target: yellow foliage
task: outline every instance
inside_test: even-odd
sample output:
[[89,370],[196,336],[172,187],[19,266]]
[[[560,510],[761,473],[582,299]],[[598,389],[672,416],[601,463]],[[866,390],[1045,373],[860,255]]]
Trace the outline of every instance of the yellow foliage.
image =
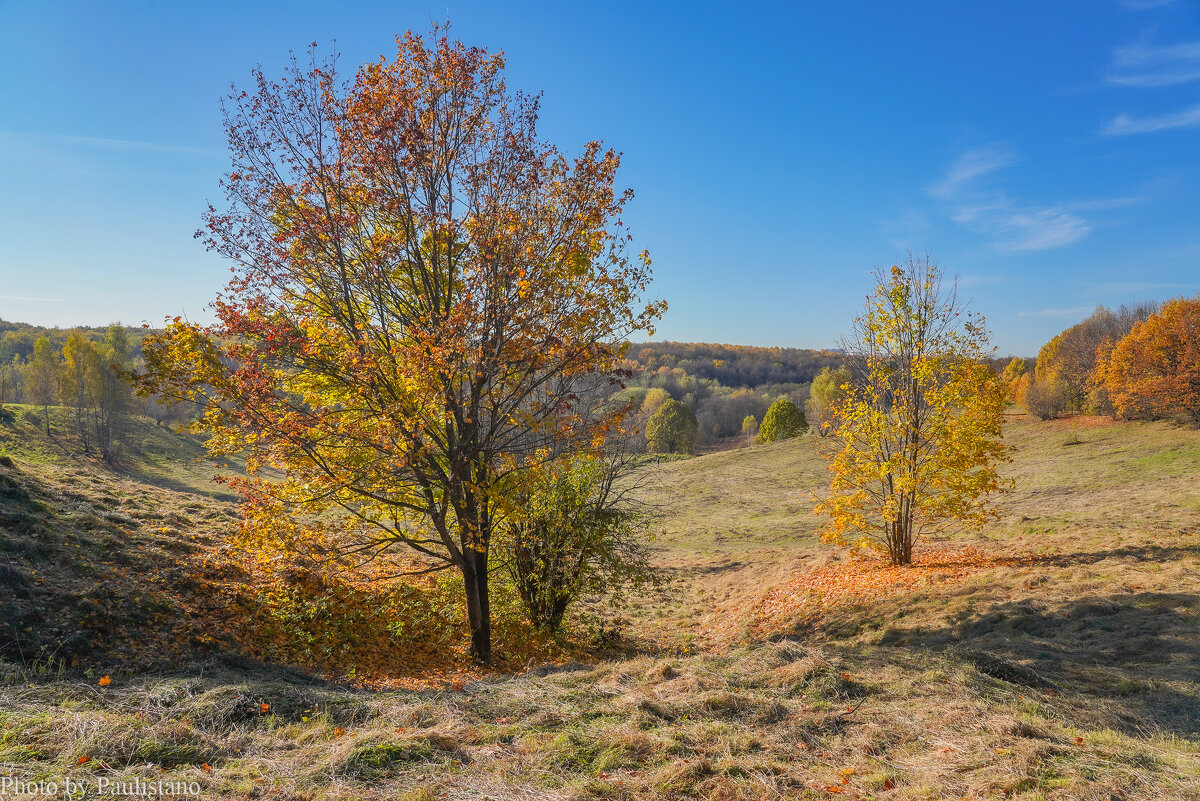
[[997,513],[988,498],[1006,487],[995,468],[1007,458],[1001,437],[1001,415],[1008,401],[1008,388],[982,360],[987,338],[982,318],[962,312],[952,293],[942,292],[939,268],[928,262],[910,262],[904,268],[896,267],[881,279],[856,326],[860,378],[845,385],[831,412],[836,422],[831,444],[824,447],[832,479],[829,493],[816,509],[830,518],[821,535],[826,542],[884,551],[897,564],[911,563],[913,546],[920,537],[952,526],[978,527]]

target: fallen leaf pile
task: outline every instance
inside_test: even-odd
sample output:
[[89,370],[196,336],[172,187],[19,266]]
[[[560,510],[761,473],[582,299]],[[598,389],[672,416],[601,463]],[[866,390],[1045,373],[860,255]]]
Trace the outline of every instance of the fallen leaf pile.
[[750,634],[759,638],[788,629],[804,628],[817,622],[838,606],[853,602],[867,602],[912,592],[918,589],[954,585],[979,572],[1019,562],[1015,557],[991,554],[974,547],[932,548],[918,554],[911,566],[895,566],[879,557],[858,557],[804,573],[784,584],[768,591],[751,611]]

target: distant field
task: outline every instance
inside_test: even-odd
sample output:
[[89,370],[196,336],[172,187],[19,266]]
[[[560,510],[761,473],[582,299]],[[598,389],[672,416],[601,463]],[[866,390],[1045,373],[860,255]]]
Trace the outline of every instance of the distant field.
[[[857,559],[817,542],[810,498],[824,487],[825,473],[811,437],[655,465],[645,500],[658,509],[664,587],[613,613],[599,604],[591,612],[617,631],[618,649],[595,653],[575,643],[566,666],[480,676],[419,691],[372,691],[323,683],[297,672],[199,649],[191,665],[112,671],[112,685],[98,687],[105,664],[59,675],[10,658],[0,671],[0,770],[26,779],[115,777],[196,781],[206,798],[385,799],[830,798],[915,799],[1200,799],[1200,431],[1165,423],[1133,424],[1084,417],[1043,424],[1014,414],[1007,427],[1016,489],[1005,501],[1005,516],[981,537],[956,536],[928,544],[924,563],[904,571]],[[19,423],[0,427],[0,446],[17,459],[18,473],[2,475],[3,565],[43,572],[37,558],[72,567],[77,595],[107,574],[128,626],[149,625],[172,610],[136,604],[139,572],[106,567],[114,558],[145,566],[148,589],[185,582],[199,573],[227,536],[232,506],[205,496],[204,467],[172,457],[197,447],[170,432],[139,430],[140,445],[121,475],[72,456]],[[192,591],[195,637],[202,639],[207,595]],[[26,610],[45,588],[32,581],[19,601]],[[163,449],[161,475],[151,470],[155,448]],[[70,616],[66,602],[52,614]]]

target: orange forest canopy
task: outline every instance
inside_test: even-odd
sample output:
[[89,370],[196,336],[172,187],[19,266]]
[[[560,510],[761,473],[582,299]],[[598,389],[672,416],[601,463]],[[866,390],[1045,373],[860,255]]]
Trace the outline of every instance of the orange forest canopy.
[[1132,331],[1112,348],[1107,363],[1102,363],[1098,382],[1105,386],[1116,410],[1127,419],[1149,419],[1178,416],[1193,424],[1200,424],[1200,299],[1179,298],[1166,303],[1159,311],[1133,326]]
[[348,83],[337,77],[335,59],[294,61],[278,82],[255,70],[253,88],[230,96],[224,111],[234,164],[225,182],[227,206],[209,210],[202,236],[208,247],[232,260],[235,276],[215,305],[219,322],[205,327],[178,319],[147,342],[141,389],[200,403],[213,452],[248,452],[251,471],[266,464],[285,472],[285,481],[241,480],[247,531],[258,542],[317,548],[414,549],[435,569],[456,568],[463,575],[474,657],[486,663],[491,655],[487,570],[493,532],[522,511],[509,501],[548,460],[594,452],[621,422],[623,411],[602,404],[619,380],[620,343],[636,332],[651,333],[666,304],[639,300],[650,282],[649,254],[632,255],[620,214],[631,193],[614,190],[620,155],[592,141],[573,159],[537,138],[538,99],[506,89],[503,56],[451,41],[436,27],[428,38],[406,33],[392,58],[364,65]]

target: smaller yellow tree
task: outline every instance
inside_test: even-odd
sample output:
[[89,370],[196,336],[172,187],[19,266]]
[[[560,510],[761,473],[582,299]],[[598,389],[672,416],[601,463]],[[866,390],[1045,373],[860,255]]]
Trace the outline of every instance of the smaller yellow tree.
[[964,312],[953,289],[943,290],[940,269],[927,258],[919,261],[910,257],[904,266],[877,273],[878,285],[855,325],[854,338],[846,344],[852,375],[831,410],[833,435],[823,449],[832,477],[830,491],[816,509],[830,518],[821,535],[826,542],[883,550],[896,565],[911,564],[914,546],[922,537],[954,526],[978,527],[997,514],[991,498],[1006,487],[996,467],[1007,459],[1001,436],[1002,413],[1008,399],[1008,389],[983,361],[988,338],[982,317]]
[[753,414],[744,416],[741,427],[741,432],[747,437],[747,445],[752,444],[755,436],[759,429],[759,423]]

